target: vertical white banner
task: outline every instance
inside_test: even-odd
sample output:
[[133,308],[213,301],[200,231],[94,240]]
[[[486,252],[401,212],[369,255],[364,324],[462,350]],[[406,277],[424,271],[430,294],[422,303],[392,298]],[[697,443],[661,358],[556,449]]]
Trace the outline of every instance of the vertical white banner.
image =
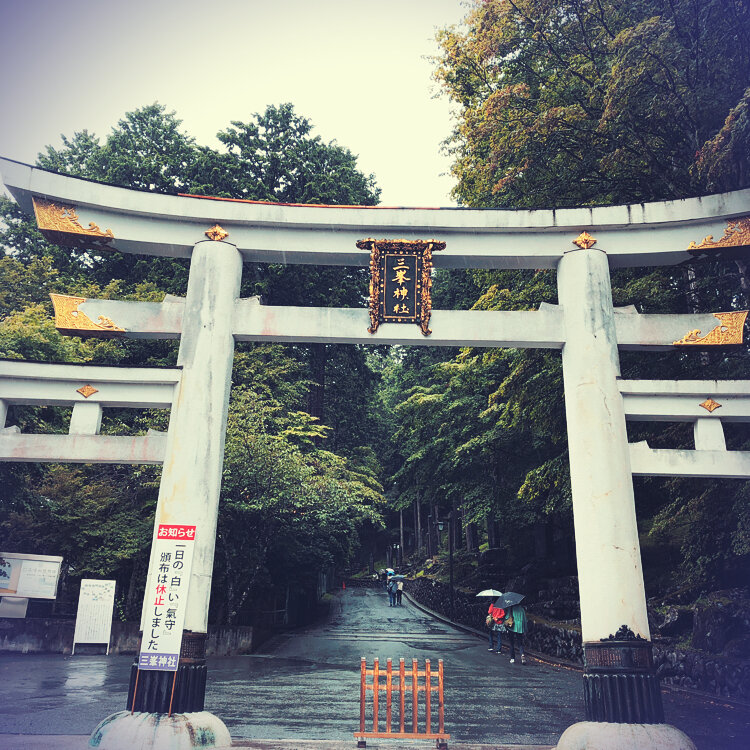
[[160,524],[154,544],[158,562],[156,575],[151,582],[152,590],[146,592],[149,611],[145,621],[138,666],[141,670],[153,670],[176,671],[178,667],[194,547],[196,526]]
[[77,643],[106,643],[108,654],[112,622],[115,592],[115,580],[82,579],[77,611],[73,644],[73,654]]

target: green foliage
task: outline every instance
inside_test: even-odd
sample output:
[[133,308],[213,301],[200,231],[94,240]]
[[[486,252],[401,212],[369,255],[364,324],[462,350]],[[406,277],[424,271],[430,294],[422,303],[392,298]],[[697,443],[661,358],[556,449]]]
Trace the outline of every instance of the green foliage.
[[468,30],[447,29],[437,35],[443,51],[437,62],[436,77],[449,97],[460,106],[458,124],[447,146],[455,157],[456,197],[467,205],[549,207],[635,202],[696,194],[706,187],[693,181],[689,172],[697,151],[718,131],[729,110],[738,103],[750,77],[750,39],[746,32],[750,18],[748,5],[730,0],[689,0],[679,3],[650,0],[586,3],[552,0],[475,0],[466,19]]
[[721,130],[711,139],[705,143],[697,154],[695,163],[692,168],[694,177],[711,192],[721,192],[750,187],[750,87],[744,93],[738,104],[730,111]]
[[[23,493],[15,492],[12,498],[4,497],[0,532],[8,548],[29,553],[63,556],[68,579],[76,582],[85,577],[116,578],[122,592],[129,592],[129,617],[138,617],[140,612],[138,590],[142,591],[146,580],[134,581],[132,575],[134,560],[144,563],[150,546],[159,473],[155,467],[83,467],[59,465],[48,465],[41,472],[37,467],[18,476]],[[3,464],[3,474],[16,468],[14,464]]]
[[[350,347],[289,347],[237,344],[227,437],[212,616],[222,622],[251,618],[253,601],[264,596],[268,587],[309,586],[326,565],[347,565],[356,547],[359,527],[379,525],[383,491],[378,480],[380,465],[366,444],[368,419],[365,404],[377,381],[364,362],[364,352]],[[289,202],[376,204],[379,193],[373,178],[356,170],[356,157],[346,149],[312,135],[312,124],[284,104],[219,133],[220,150],[201,147],[181,129],[181,120],[155,103],[125,114],[103,141],[84,130],[38,156],[39,167],[95,181],[162,193],[188,192],[247,199]],[[107,250],[92,252],[57,246],[44,240],[33,222],[7,198],[0,198],[0,357],[29,360],[173,367],[178,345],[171,341],[103,340],[60,336],[53,326],[49,292],[125,300],[161,301],[165,294],[185,294],[189,264],[184,260],[139,257]],[[77,467],[1,464],[3,535],[15,549],[64,555],[72,586],[83,575],[116,576],[120,584],[119,600],[127,616],[137,618],[158,488],[158,469],[145,467]],[[245,270],[243,294],[261,294],[273,304],[358,306],[367,289],[366,272],[361,269],[316,270],[251,264]],[[149,428],[167,430],[166,412],[108,409],[101,425],[104,434],[142,434]],[[7,421],[29,432],[67,432],[69,410],[52,407],[11,407]],[[313,387],[328,395],[313,415],[308,408]]]
[[273,583],[309,585],[318,571],[332,565],[345,566],[351,561],[355,547],[357,527],[365,521],[378,523],[380,517],[378,508],[382,501],[382,489],[373,474],[361,466],[354,467],[344,457],[313,447],[321,429],[302,412],[286,412],[279,403],[243,386],[234,389],[229,411],[218,542],[219,554],[217,563],[224,596],[220,601],[227,621],[233,623],[246,605]]
[[380,192],[372,175],[366,176],[356,169],[356,156],[334,142],[325,144],[319,136],[311,136],[312,126],[309,120],[296,114],[289,103],[277,107],[269,106],[263,114],[256,114],[250,122],[233,121],[231,126],[216,135],[226,149],[223,153],[203,151],[200,172],[210,177],[212,181],[199,186],[195,180],[193,192],[236,198],[288,203],[376,205]]

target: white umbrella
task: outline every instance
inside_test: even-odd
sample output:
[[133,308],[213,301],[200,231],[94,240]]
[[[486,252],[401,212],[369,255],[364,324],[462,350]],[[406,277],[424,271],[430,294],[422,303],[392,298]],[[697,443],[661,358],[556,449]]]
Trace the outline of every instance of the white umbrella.
[[502,596],[502,592],[500,592],[494,589],[486,589],[476,594],[476,597],[493,597]]

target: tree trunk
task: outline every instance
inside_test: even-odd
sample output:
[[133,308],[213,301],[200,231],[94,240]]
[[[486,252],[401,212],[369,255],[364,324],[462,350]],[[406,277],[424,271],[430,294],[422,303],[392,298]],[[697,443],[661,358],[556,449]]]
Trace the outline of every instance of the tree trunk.
[[497,524],[495,520],[488,516],[486,519],[486,526],[488,541],[488,548],[496,548],[498,545],[498,539]]
[[423,547],[422,529],[421,520],[421,507],[419,501],[415,498],[414,503],[415,526],[416,532],[416,539],[415,541],[417,549],[421,551]]
[[464,525],[464,534],[466,550],[470,553],[475,553],[478,548],[478,537],[476,525],[473,523],[469,523],[465,521],[464,511],[462,508],[461,515],[462,521]]
[[399,512],[400,534],[400,545],[398,553],[398,564],[400,567],[403,563],[404,545],[405,539],[404,530],[404,526],[403,509],[400,509]]
[[437,508],[434,502],[430,501],[429,506],[430,512],[428,528],[428,534],[431,544],[431,549],[432,551],[430,556],[436,556],[439,552],[439,539],[437,525]]
[[325,377],[327,358],[327,349],[325,344],[310,344],[310,366],[311,378],[313,382],[310,388],[308,399],[308,411],[310,415],[323,421],[324,413]]

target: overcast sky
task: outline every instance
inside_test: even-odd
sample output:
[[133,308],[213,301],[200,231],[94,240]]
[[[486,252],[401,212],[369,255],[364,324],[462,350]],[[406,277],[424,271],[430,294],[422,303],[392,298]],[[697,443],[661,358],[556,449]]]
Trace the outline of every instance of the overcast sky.
[[440,153],[440,144],[452,131],[451,108],[445,97],[435,98],[437,87],[431,76],[435,66],[425,57],[436,54],[435,30],[461,21],[467,10],[459,0],[133,0],[0,0],[0,155],[32,164],[46,144],[60,145],[60,135],[86,129],[103,139],[124,113],[158,100],[183,120],[183,128],[201,144],[216,146],[215,134],[235,120],[245,121],[268,105],[292,101],[298,114],[309,118],[324,141],[335,140],[359,156],[359,168],[376,176],[384,205],[430,206],[451,205],[449,160]]

